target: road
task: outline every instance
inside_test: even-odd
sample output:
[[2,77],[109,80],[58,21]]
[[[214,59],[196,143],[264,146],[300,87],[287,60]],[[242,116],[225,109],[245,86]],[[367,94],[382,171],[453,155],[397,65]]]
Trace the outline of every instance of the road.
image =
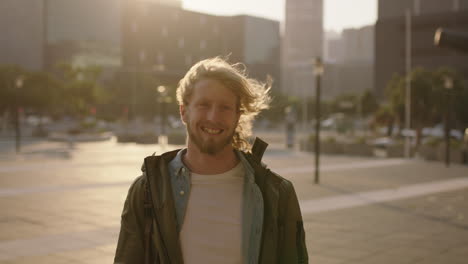
[[[468,256],[468,167],[456,165],[446,169],[443,164],[418,160],[364,158],[340,156],[323,156],[321,164],[321,182],[318,186],[313,183],[313,155],[301,152],[285,150],[277,143],[266,151],[264,160],[275,171],[292,181],[296,189],[303,213],[310,263],[466,263]],[[120,214],[128,188],[134,178],[139,175],[143,156],[178,147],[170,146],[163,149],[156,145],[117,144],[113,141],[75,144],[70,148],[68,144],[38,141],[25,144],[22,155],[15,155],[6,147],[0,148],[0,237],[0,263],[112,263],[120,222]]]

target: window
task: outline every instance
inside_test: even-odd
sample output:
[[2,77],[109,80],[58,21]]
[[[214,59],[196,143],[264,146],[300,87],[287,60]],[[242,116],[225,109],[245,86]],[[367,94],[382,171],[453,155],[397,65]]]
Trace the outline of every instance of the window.
[[160,51],[157,52],[156,60],[156,64],[159,65],[163,65],[164,63],[164,53]]
[[205,49],[207,44],[206,41],[207,40],[200,40],[200,50],[204,50]]
[[161,30],[161,34],[163,37],[167,37],[168,35],[168,30],[166,26],[163,26]]
[[138,25],[136,21],[134,21],[131,25],[131,30],[134,34],[135,33],[138,31]]
[[200,25],[205,25],[206,23],[206,17],[204,16],[200,16]]
[[191,66],[192,64],[192,56],[190,55],[186,55],[185,58],[185,65],[187,66]]
[[184,38],[182,37],[180,38],[179,38],[178,42],[178,46],[179,48],[183,48],[184,46]]
[[142,12],[144,16],[148,16],[149,14],[149,9],[148,8],[144,8],[143,7]]
[[140,63],[145,61],[146,59],[146,52],[144,50],[140,50],[139,55],[139,57]]

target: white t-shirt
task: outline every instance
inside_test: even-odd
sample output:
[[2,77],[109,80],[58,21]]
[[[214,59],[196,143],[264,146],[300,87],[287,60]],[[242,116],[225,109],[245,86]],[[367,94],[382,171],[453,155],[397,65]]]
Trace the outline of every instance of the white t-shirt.
[[180,236],[183,258],[185,264],[198,263],[242,263],[242,199],[244,176],[244,170],[243,166],[240,162],[236,167],[222,174],[210,175],[191,174],[191,186],[190,195]]

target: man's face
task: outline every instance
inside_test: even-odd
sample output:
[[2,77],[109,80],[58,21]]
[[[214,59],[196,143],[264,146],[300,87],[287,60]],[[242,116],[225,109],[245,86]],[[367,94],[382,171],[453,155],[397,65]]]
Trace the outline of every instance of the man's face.
[[193,145],[203,153],[214,155],[218,153],[226,148],[230,148],[235,130],[240,116],[237,105],[237,99],[236,95],[219,81],[211,79],[203,79],[194,84],[194,90],[186,105],[180,106],[180,112],[183,120],[187,127],[187,131],[189,136],[189,147]]

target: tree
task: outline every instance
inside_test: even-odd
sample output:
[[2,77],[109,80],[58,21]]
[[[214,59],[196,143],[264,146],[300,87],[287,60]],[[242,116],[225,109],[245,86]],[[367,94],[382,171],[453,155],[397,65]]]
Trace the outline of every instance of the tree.
[[[441,120],[444,112],[448,110],[454,122],[451,127],[457,127],[461,129],[468,127],[468,108],[465,106],[468,101],[468,87],[463,82],[463,80],[459,73],[450,68],[444,67],[437,69],[434,73],[434,85],[437,90],[438,116],[438,120]],[[447,81],[451,82],[452,88],[448,90],[445,86]]]
[[[131,118],[134,118],[138,116],[150,119],[154,117],[159,111],[158,98],[160,96],[157,91],[157,87],[164,84],[156,78],[152,74],[143,72],[121,72],[116,74],[112,80],[108,84],[112,90],[111,100],[113,105],[113,111],[117,113],[122,113],[123,109],[127,109]],[[176,91],[175,87],[166,86],[167,95],[170,99],[170,103],[166,103],[166,112],[173,115],[178,115],[178,108],[176,102],[175,95]]]
[[401,75],[395,74],[392,78],[387,85],[386,90],[386,94],[389,99],[389,112],[394,116],[394,121],[398,124],[401,129],[404,120],[405,108],[405,89],[404,91],[405,83],[405,79]]
[[101,102],[105,94],[103,87],[98,84],[98,81],[101,71],[100,67],[93,66],[84,68],[78,67],[74,68],[69,64],[60,64],[58,67],[59,76],[63,84],[63,89],[62,98],[65,105],[65,110],[71,114],[81,116],[89,114],[91,108],[95,108],[97,104]]
[[0,66],[0,113],[4,113],[6,111],[12,111],[14,107],[15,107],[21,104],[23,100],[23,92],[16,87],[16,81],[18,77],[26,78],[28,74],[25,70],[19,67],[15,66]]
[[386,126],[387,128],[387,136],[391,136],[393,129],[395,121],[395,115],[393,111],[391,106],[386,104],[382,104],[375,113],[374,116],[373,121],[373,125],[382,126]]
[[[452,105],[455,110],[457,119],[461,120],[468,117],[463,105],[467,101],[466,92],[466,88],[463,87],[461,77],[455,72],[447,68],[442,68],[435,71],[431,71],[421,68],[416,68],[410,73],[411,81],[411,127],[415,128],[416,132],[416,147],[420,145],[423,126],[431,126],[441,121],[443,114],[447,108]],[[387,85],[387,94],[390,99],[390,104],[393,112],[399,120],[404,120],[406,86],[404,76],[395,75]],[[450,77],[453,82],[453,88],[450,92],[453,99],[452,102],[447,101],[448,96],[447,91],[444,87],[445,78]]]
[[[272,100],[270,104],[270,108],[265,110],[266,111],[261,112],[260,117],[266,118],[270,121],[275,122],[282,122],[285,118],[285,111],[286,107],[291,106],[295,109],[300,110],[300,103],[298,98],[296,97],[286,95],[276,90],[271,90],[271,96]],[[301,113],[297,113],[298,117],[299,117]]]
[[24,97],[23,95],[25,106],[26,106],[40,115],[49,114],[57,110],[57,108],[61,106],[61,102],[60,98],[64,95],[61,90],[62,84],[51,75],[49,73],[41,72],[34,72],[29,74],[24,83]]
[[361,108],[361,112],[362,116],[368,116],[372,114],[378,109],[378,105],[377,100],[373,93],[369,90],[366,90],[360,97],[359,99]]

